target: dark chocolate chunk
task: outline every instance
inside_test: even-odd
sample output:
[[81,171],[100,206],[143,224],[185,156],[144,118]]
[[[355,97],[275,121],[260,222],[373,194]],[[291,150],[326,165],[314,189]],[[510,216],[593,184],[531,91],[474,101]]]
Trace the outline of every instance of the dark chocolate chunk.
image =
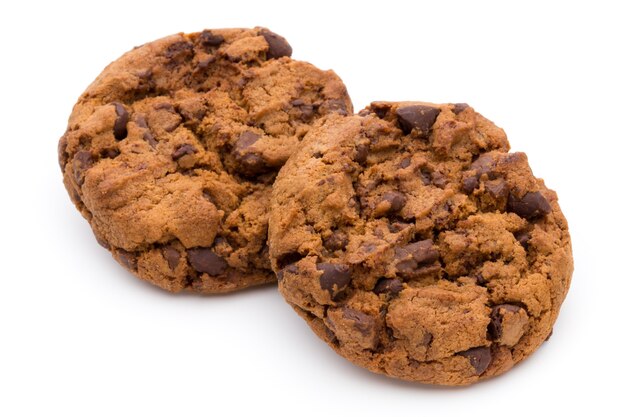
[[433,246],[432,240],[429,239],[409,244],[403,247],[395,248],[396,270],[399,275],[411,278],[415,278],[424,273],[429,273],[435,270],[436,265],[428,266],[436,261],[439,257],[439,252]]
[[369,335],[375,327],[376,323],[375,319],[369,315],[358,310],[353,309],[348,307],[343,307],[343,318],[350,321],[354,322],[354,327],[363,335]]
[[530,235],[528,231],[519,231],[514,234],[515,239],[516,239],[525,250],[528,250],[529,241],[530,239]]
[[117,253],[120,263],[128,269],[134,272],[137,268],[137,258],[135,254],[126,251],[122,249],[117,249]]
[[479,273],[480,274],[477,274],[475,278],[476,278],[476,284],[480,286],[484,286],[488,281],[485,279],[483,275]]
[[328,238],[324,239],[323,243],[326,248],[333,251],[345,249],[348,243],[348,235],[344,232],[339,230],[335,230]]
[[298,269],[297,265],[293,264],[289,264],[284,268],[279,271],[276,275],[279,282],[284,278],[285,271],[286,272],[293,274],[297,274],[298,273]]
[[206,273],[213,276],[217,276],[223,274],[229,265],[223,259],[208,248],[195,248],[188,250],[188,257],[191,265],[197,272]]
[[373,290],[375,294],[379,294],[383,293],[388,294],[395,295],[402,291],[403,287],[402,281],[400,279],[392,278],[380,278],[376,284]]
[[461,189],[465,194],[469,194],[473,192],[477,187],[478,189],[478,178],[475,176],[470,176],[468,177],[463,179]]
[[171,156],[176,161],[186,155],[190,155],[195,153],[197,152],[196,148],[192,145],[188,144],[184,144],[179,146],[178,146]]
[[261,136],[253,131],[246,131],[241,134],[235,144],[234,156],[239,165],[239,169],[240,173],[246,176],[253,176],[265,172],[269,168],[264,158],[259,154],[253,150],[248,148],[258,141]]
[[369,148],[367,145],[363,144],[357,144],[355,148],[355,152],[354,161],[358,163],[359,164],[363,164],[367,161],[367,157],[369,152]]
[[262,136],[252,131],[246,131],[241,133],[235,144],[235,149],[240,152],[243,151],[258,141]]
[[411,158],[409,157],[405,157],[399,162],[398,167],[402,169],[404,169],[410,166],[411,162]]
[[509,187],[507,183],[502,179],[498,179],[494,180],[490,180],[485,183],[485,190],[492,198],[497,199],[505,199],[508,195],[509,191]]
[[320,284],[321,288],[328,291],[331,295],[331,299],[336,300],[339,296],[347,287],[351,281],[351,277],[348,265],[343,264],[317,263],[317,269],[323,272],[320,278]]
[[171,270],[175,270],[179,263],[180,258],[180,254],[174,247],[170,246],[167,246],[163,248],[163,255],[167,262],[169,267]]
[[513,192],[509,194],[507,205],[507,211],[513,212],[526,219],[532,219],[544,216],[551,212],[551,207],[548,201],[540,192],[536,191],[537,192],[528,192],[521,198],[517,197]]
[[249,152],[251,153],[246,153],[237,158],[240,165],[240,171],[242,175],[248,176],[252,176],[266,172],[268,169],[266,162],[261,156],[255,153]]
[[407,200],[405,195],[397,191],[389,191],[382,194],[382,200],[389,202],[390,206],[388,211],[394,213],[400,211],[405,205]]
[[285,56],[290,57],[292,53],[292,49],[286,39],[279,35],[268,30],[264,30],[260,33],[268,44],[269,48],[267,52],[267,58],[270,59],[279,58]]
[[143,135],[143,139],[153,148],[154,148],[157,146],[157,142],[153,135],[149,131],[145,131]]
[[440,112],[438,108],[420,105],[413,105],[397,109],[396,112],[399,124],[404,134],[409,134],[414,129],[416,129],[419,137],[427,137],[431,128]]
[[496,162],[491,154],[483,154],[473,162],[470,167],[471,170],[475,170],[478,177],[485,173],[490,174],[489,177],[491,179],[495,178],[495,174],[491,174],[492,170],[495,168]]
[[397,233],[411,226],[409,223],[399,222],[394,222],[390,224],[389,224],[388,228],[391,233]]
[[101,151],[100,156],[102,158],[108,158],[112,159],[116,157],[120,154],[120,151],[118,149],[110,148],[106,148]]
[[459,352],[458,355],[465,357],[469,359],[470,363],[474,368],[478,376],[485,372],[492,360],[490,348],[486,347],[476,347],[467,350],[463,352]]
[[465,103],[455,103],[453,109],[453,113],[457,115],[469,107],[469,105]]
[[420,167],[418,174],[419,174],[421,180],[424,185],[430,185],[432,182],[432,173],[429,168],[424,167]]
[[217,35],[208,30],[203,30],[200,34],[198,38],[200,42],[204,46],[214,47],[221,45],[224,41],[224,37],[221,35]]
[[126,138],[128,133],[127,128],[127,124],[129,120],[129,115],[126,109],[121,103],[115,102],[114,104],[117,117],[114,123],[113,130],[114,136],[116,140],[122,140]]
[[80,185],[82,185],[84,181],[84,171],[85,171],[92,166],[94,161],[92,156],[89,151],[81,150],[75,154],[73,160],[72,165],[75,181]]
[[193,56],[193,46],[190,42],[184,41],[180,41],[169,45],[165,52],[165,57],[170,60],[174,64],[179,64]]
[[520,311],[521,307],[515,305],[507,304],[501,304],[493,307],[490,315],[491,321],[488,326],[488,330],[489,334],[493,340],[499,339],[502,335],[502,321],[503,317],[499,310],[503,309],[513,313],[516,313]]
[[409,244],[404,247],[412,256],[414,260],[420,264],[426,264],[435,262],[439,258],[439,254],[438,250],[433,247],[433,243],[431,239],[428,239]]

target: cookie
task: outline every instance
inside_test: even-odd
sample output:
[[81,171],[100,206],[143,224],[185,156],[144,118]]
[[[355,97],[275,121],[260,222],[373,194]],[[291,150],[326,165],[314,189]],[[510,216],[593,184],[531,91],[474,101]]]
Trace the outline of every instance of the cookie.
[[135,48],[108,66],[79,98],[70,117],[67,130],[59,142],[59,158],[65,185],[73,202],[90,224],[97,239],[120,263],[139,277],[170,291],[189,290],[206,293],[225,292],[274,281],[266,247],[268,209],[271,187],[278,171],[316,120],[329,114],[352,114],[352,106],[345,87],[336,74],[290,58],[292,49],[284,38],[264,28],[206,30],[199,33],[173,35]]
[[274,185],[269,224],[270,259],[279,279],[279,291],[311,328],[340,355],[371,371],[406,380],[445,385],[466,385],[503,373],[535,351],[550,334],[572,277],[573,263],[567,223],[558,206],[556,193],[546,188],[543,181],[534,177],[524,153],[508,153],[509,146],[505,133],[466,104],[395,103],[375,102],[357,116],[328,118],[308,133],[300,148],[283,167]]

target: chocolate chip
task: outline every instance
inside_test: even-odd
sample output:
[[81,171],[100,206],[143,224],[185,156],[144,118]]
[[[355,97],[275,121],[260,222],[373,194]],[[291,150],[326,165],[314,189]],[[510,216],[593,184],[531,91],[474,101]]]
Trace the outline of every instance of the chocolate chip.
[[419,174],[421,180],[424,185],[430,185],[432,181],[432,172],[428,169],[425,167],[420,167],[418,174]]
[[375,319],[369,315],[358,310],[353,309],[345,306],[342,310],[344,319],[354,322],[354,327],[363,335],[370,335],[376,324]]
[[179,263],[180,258],[180,254],[174,247],[170,246],[165,246],[162,250],[163,255],[167,262],[169,267],[171,270],[175,270]]
[[515,305],[507,304],[501,304],[493,307],[490,315],[491,321],[488,327],[488,331],[491,337],[495,340],[499,339],[502,335],[502,322],[503,316],[499,310],[503,309],[512,313],[516,313],[520,311],[521,307]]
[[323,290],[327,290],[330,294],[332,300],[336,300],[340,296],[350,283],[351,277],[348,265],[342,264],[320,263],[316,265],[318,270],[322,271],[322,275],[320,277],[320,285]]
[[98,244],[100,244],[103,248],[107,249],[107,250],[111,248],[109,244],[103,238],[99,236],[94,234],[95,237]]
[[[432,240],[428,239],[425,240],[409,244],[405,246],[396,248],[394,256],[397,262],[396,265],[396,270],[399,275],[412,278],[416,277],[425,272],[430,272],[429,268],[425,268],[426,265],[433,264],[439,257],[439,253],[433,246]],[[422,267],[423,271],[419,271]]]
[[200,43],[205,46],[215,47],[221,45],[224,41],[224,37],[221,35],[217,35],[208,30],[205,30],[200,33],[199,38]]
[[84,181],[84,172],[93,165],[93,158],[90,152],[82,150],[75,154],[73,160],[72,165],[74,177],[76,181],[79,185],[82,185]]
[[252,150],[247,149],[258,141],[262,137],[258,134],[251,131],[246,131],[241,134],[235,144],[234,156],[239,165],[239,170],[241,174],[248,176],[256,175],[264,172],[268,170],[267,164],[264,158],[260,155]]
[[409,223],[399,222],[396,222],[389,224],[388,228],[391,233],[397,233],[411,226]]
[[287,272],[291,274],[295,274],[299,271],[297,265],[293,264],[289,264],[284,268],[279,271],[276,275],[279,282],[283,280],[284,276],[284,273]]
[[359,164],[363,164],[367,161],[367,157],[369,152],[369,146],[365,144],[358,144],[355,148],[355,152],[354,161]]
[[480,286],[484,286],[488,281],[485,279],[483,275],[479,273],[480,274],[477,274],[475,278],[476,278],[476,284]]
[[465,103],[455,103],[452,112],[457,115],[469,107],[469,105]]
[[553,333],[553,329],[551,329],[549,334],[548,335],[545,339],[544,342],[546,342],[552,337]]
[[463,352],[459,352],[458,355],[465,357],[469,359],[470,363],[474,368],[478,376],[485,372],[492,360],[490,348],[486,347],[475,347],[467,350]]
[[135,255],[122,249],[117,249],[117,253],[120,263],[128,269],[134,272],[137,268],[137,259]]
[[544,216],[551,212],[551,207],[549,203],[541,193],[537,191],[538,192],[527,192],[522,198],[518,198],[513,192],[509,194],[507,205],[507,211],[513,212],[526,219],[531,219]]
[[129,120],[129,115],[126,109],[121,103],[115,102],[114,104],[117,117],[114,123],[113,130],[114,136],[116,140],[122,140],[126,138],[128,133],[127,130],[127,124]]
[[425,263],[426,264],[435,262],[439,258],[439,254],[438,250],[433,247],[433,243],[431,239],[428,239],[409,244],[404,247],[412,256],[419,264]]
[[488,154],[483,154],[479,157],[471,164],[470,169],[476,171],[476,175],[479,177],[483,174],[488,173],[490,179],[496,178],[492,172],[495,167],[496,163],[492,155]]
[[156,140],[152,134],[148,131],[145,131],[143,135],[143,140],[145,140],[152,148],[156,148],[158,142]]
[[112,159],[118,156],[119,156],[120,152],[118,149],[108,148],[104,148],[100,153],[100,157],[103,158],[108,158]]
[[438,108],[420,105],[414,105],[397,109],[396,112],[399,124],[404,134],[409,134],[413,129],[417,129],[418,137],[427,137],[431,128],[440,112]]
[[398,294],[403,288],[402,281],[396,278],[380,278],[376,284],[373,290],[375,294],[380,294],[382,293],[394,295]]
[[528,246],[530,238],[530,235],[528,231],[519,231],[514,234],[515,239],[516,239],[525,250],[528,250]]
[[328,238],[324,239],[323,243],[326,248],[333,251],[345,249],[348,243],[348,235],[344,232],[339,230],[335,230]]
[[217,276],[223,274],[229,265],[223,259],[208,248],[196,248],[194,249],[188,249],[188,255],[189,261],[192,267],[197,271],[202,273],[206,273],[213,276]]
[[235,149],[239,151],[243,151],[255,143],[260,139],[261,135],[251,131],[246,131],[241,133],[235,145]]
[[389,191],[382,194],[382,202],[389,202],[389,207],[388,212],[396,213],[402,209],[406,203],[407,200],[405,195],[397,191]]
[[197,149],[192,145],[188,144],[185,144],[178,146],[171,156],[176,161],[186,155],[190,155],[196,153]]
[[485,183],[485,190],[492,198],[497,199],[503,199],[507,197],[509,192],[509,187],[507,183],[502,179],[498,179],[494,180],[490,180]]
[[465,194],[471,194],[477,187],[478,189],[478,178],[475,176],[472,176],[465,178],[462,180],[462,184],[461,189]]
[[181,63],[185,60],[190,58],[193,54],[193,45],[186,41],[180,41],[169,45],[165,52],[165,57],[170,60],[174,64]]
[[410,157],[406,157],[401,160],[398,165],[399,168],[404,169],[410,166],[411,162],[411,158]]
[[292,53],[292,49],[286,39],[279,35],[268,30],[264,30],[260,33],[268,44],[269,48],[267,52],[267,58],[270,59],[279,58],[285,56],[290,57]]

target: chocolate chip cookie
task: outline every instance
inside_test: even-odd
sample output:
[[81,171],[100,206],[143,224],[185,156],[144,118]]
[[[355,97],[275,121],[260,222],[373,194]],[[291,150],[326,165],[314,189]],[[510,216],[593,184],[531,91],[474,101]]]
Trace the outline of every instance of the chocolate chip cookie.
[[374,102],[357,116],[327,118],[306,136],[301,147],[284,166],[274,185],[269,224],[270,259],[278,276],[280,292],[321,338],[346,359],[375,372],[411,381],[447,385],[465,385],[503,373],[535,351],[550,334],[572,278],[573,264],[567,223],[558,206],[556,193],[546,188],[543,181],[534,177],[524,153],[510,153],[506,133],[465,104],[396,103]]
[[108,66],[80,97],[70,117],[68,127],[59,144],[59,158],[65,185],[73,202],[90,224],[97,239],[123,265],[139,277],[170,291],[190,290],[209,293],[230,291],[275,280],[269,261],[266,243],[268,210],[271,187],[277,172],[294,150],[313,122],[330,114],[344,115],[352,113],[352,105],[342,81],[331,71],[322,71],[310,64],[290,59],[292,49],[284,38],[264,28],[249,29],[206,30],[199,33],[174,35],[135,48]]

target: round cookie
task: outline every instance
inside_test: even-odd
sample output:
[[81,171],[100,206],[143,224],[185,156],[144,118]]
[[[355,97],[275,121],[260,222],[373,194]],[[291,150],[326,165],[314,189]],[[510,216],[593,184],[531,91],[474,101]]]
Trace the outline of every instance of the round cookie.
[[268,210],[271,187],[277,172],[297,146],[314,121],[329,114],[352,114],[352,106],[344,84],[334,72],[320,70],[308,63],[290,59],[292,50],[285,39],[264,28],[206,30],[199,33],[174,35],[137,47],[109,65],[78,99],[69,120],[68,127],[59,144],[59,158],[65,185],[73,202],[90,224],[97,239],[123,265],[139,277],[170,291],[190,290],[207,293],[225,292],[274,281],[266,247]]
[[281,170],[274,185],[269,224],[270,259],[278,275],[280,292],[312,329],[340,355],[372,371],[411,381],[447,385],[464,385],[501,374],[536,350],[549,336],[572,277],[573,265],[567,222],[558,206],[556,193],[546,188],[542,180],[534,178],[524,153],[510,153],[505,133],[466,104],[395,103],[375,102],[357,116],[327,118],[308,134],[301,147]]

